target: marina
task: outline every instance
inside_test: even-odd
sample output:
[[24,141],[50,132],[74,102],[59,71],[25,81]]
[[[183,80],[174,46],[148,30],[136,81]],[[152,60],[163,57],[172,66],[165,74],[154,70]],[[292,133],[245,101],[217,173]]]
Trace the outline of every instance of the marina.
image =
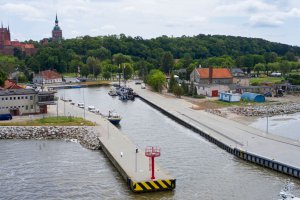
[[[74,172],[74,178],[79,176],[79,174],[93,174],[93,178],[89,178],[90,183],[86,182],[82,183],[82,187],[89,187],[94,184],[97,189],[90,188],[86,190],[90,196],[104,196],[108,198],[129,199],[137,199],[144,198],[159,199],[163,198],[170,199],[199,199],[204,198],[217,199],[221,196],[225,199],[261,199],[262,197],[266,199],[277,199],[280,191],[284,183],[289,177],[276,173],[261,167],[247,163],[218,148],[196,133],[182,126],[170,119],[166,117],[160,112],[146,104],[138,98],[134,101],[123,102],[111,97],[107,94],[109,87],[102,87],[98,88],[85,88],[85,105],[93,105],[99,108],[101,113],[108,113],[109,110],[113,109],[117,110],[120,115],[125,116],[120,124],[119,129],[137,145],[139,149],[145,149],[148,145],[159,146],[163,154],[155,161],[177,178],[175,192],[152,193],[140,194],[136,196],[129,192],[123,179],[111,164],[104,154],[98,153],[92,156],[95,161],[77,163],[79,169],[85,168],[84,173],[80,172]],[[73,100],[73,102],[83,102],[83,88],[79,89],[59,90],[58,95],[65,93],[67,97]],[[3,175],[1,182],[5,183],[0,191],[4,191],[6,196],[14,195],[5,187],[20,179],[13,177],[6,180]],[[84,113],[82,109],[71,109],[66,102],[66,112],[70,115],[83,117]],[[77,148],[82,149],[75,143],[68,143],[73,146],[69,152],[73,152],[75,157],[85,156],[89,156],[85,154],[95,153],[86,150],[82,153],[76,155],[78,151],[72,150]],[[293,194],[299,197],[300,193],[300,183],[298,179],[290,178],[295,186]],[[67,196],[71,193],[66,189],[68,185],[60,185],[53,188],[54,189],[64,191],[60,194]],[[49,141],[40,141],[51,149],[58,144],[62,147],[61,142]],[[11,152],[13,159],[7,164],[17,162],[21,164],[26,162],[26,155],[23,160],[13,156],[13,152]],[[15,149],[14,141],[1,141],[1,147],[6,148],[11,145]],[[21,151],[25,148],[29,148],[26,143],[15,141]],[[66,162],[65,165],[60,165],[62,171],[68,174],[66,170],[70,168]],[[85,191],[78,190],[72,193],[80,197]],[[64,103],[59,103],[59,110],[61,115],[64,107]],[[6,172],[7,173],[13,172],[18,175],[21,169],[15,168],[15,170]],[[45,173],[45,181],[49,180],[51,176]],[[59,161],[59,158],[53,158],[57,155],[53,155],[48,159],[54,159]],[[27,183],[35,178],[29,179],[23,177]],[[41,166],[33,163],[32,168]],[[48,168],[47,163],[43,163],[46,170]],[[40,149],[37,142],[36,150]],[[35,193],[36,197],[43,194]],[[70,165],[75,162],[70,160]],[[76,186],[76,181],[71,184]],[[93,165],[96,161],[97,167]],[[7,169],[13,170],[9,166]],[[16,196],[21,193],[16,192]],[[55,114],[56,108],[53,108]],[[49,151],[46,147],[45,151]],[[31,141],[35,143],[38,141]],[[99,176],[103,178],[98,179]]]

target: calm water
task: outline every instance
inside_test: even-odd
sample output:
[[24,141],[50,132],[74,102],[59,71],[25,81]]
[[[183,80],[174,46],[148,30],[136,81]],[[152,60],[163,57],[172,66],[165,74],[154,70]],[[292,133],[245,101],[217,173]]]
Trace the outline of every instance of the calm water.
[[[282,115],[270,117],[268,119],[268,131],[271,133],[285,137],[293,139],[300,140],[300,113],[294,113],[296,114],[286,115]],[[267,119],[265,116],[264,118],[260,118],[251,124],[249,125],[262,130],[265,131],[267,130]]]
[[[161,166],[177,178],[177,189],[173,192],[166,192],[142,194],[134,194],[128,191],[127,187],[118,173],[101,151],[94,151],[86,150],[76,143],[61,141],[28,141],[12,140],[0,141],[0,198],[7,199],[141,199],[245,199],[253,200],[270,199],[276,200],[281,189],[288,177],[264,168],[241,161],[210,143],[197,134],[185,128],[168,118],[138,99],[124,103],[107,95],[108,88],[84,88],[86,105],[93,105],[99,108],[103,113],[107,113],[109,109],[114,109],[123,116],[120,128],[125,133],[141,148],[151,145],[159,145],[162,149],[162,156],[156,160]],[[76,102],[83,102],[83,89],[65,90],[65,96]],[[295,185],[293,194],[300,196],[300,180],[290,178]],[[64,95],[64,91],[59,91],[59,96]]]

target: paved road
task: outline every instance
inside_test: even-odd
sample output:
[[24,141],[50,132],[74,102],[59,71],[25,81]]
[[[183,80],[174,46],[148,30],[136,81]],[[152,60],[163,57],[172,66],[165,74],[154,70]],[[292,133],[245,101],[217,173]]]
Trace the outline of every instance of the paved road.
[[165,96],[151,91],[147,89],[141,89],[140,85],[135,85],[131,82],[130,86],[142,97],[160,107],[179,118],[195,126],[204,132],[211,135],[215,138],[231,147],[236,147],[242,150],[273,160],[298,168],[300,168],[300,158],[299,154],[300,150],[300,142],[286,138],[271,134],[267,134],[259,130],[222,117],[211,114],[204,111],[196,110],[192,109],[193,104],[182,99]]
[[[152,180],[150,179],[151,175],[149,169],[149,159],[145,155],[143,150],[139,149],[136,155],[136,145],[128,138],[126,134],[122,132],[107,120],[99,115],[90,112],[86,110],[85,113],[85,118],[96,123],[96,127],[99,131],[98,132],[98,136],[101,141],[106,147],[114,158],[122,167],[128,176],[132,178],[132,180],[138,182]],[[66,102],[59,100],[58,107],[58,112],[60,116],[64,114],[80,117],[84,117],[84,110],[76,106]],[[155,168],[155,173],[156,179],[165,180],[174,179],[170,174],[163,170],[160,166],[156,165]],[[57,106],[49,106],[49,115],[56,115],[57,111]]]

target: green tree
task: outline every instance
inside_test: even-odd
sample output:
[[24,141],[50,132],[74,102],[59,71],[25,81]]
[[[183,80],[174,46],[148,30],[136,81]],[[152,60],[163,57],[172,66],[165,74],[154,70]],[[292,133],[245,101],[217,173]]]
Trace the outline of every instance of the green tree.
[[151,70],[148,76],[147,77],[147,83],[152,87],[154,91],[159,92],[161,92],[166,82],[166,78],[164,74],[159,70],[155,69],[156,70]]
[[163,56],[162,55],[161,64],[161,68],[164,73],[170,73],[171,70],[172,72],[174,65],[174,61],[173,56],[171,52],[165,52]]
[[4,86],[4,83],[7,78],[6,74],[0,69],[0,86]]
[[168,92],[173,92],[174,86],[178,83],[176,81],[173,73],[171,73],[169,84]]
[[114,54],[113,56],[113,60],[114,64],[119,65],[125,63],[132,63],[132,60],[130,56],[122,54],[123,53],[117,53],[119,54]]
[[182,87],[181,87],[177,84],[176,84],[173,89],[173,92],[175,96],[179,98],[183,95],[184,91]]
[[259,76],[259,72],[262,71],[266,70],[265,69],[265,64],[261,63],[259,63],[254,66],[254,71],[258,72],[257,73],[257,76]]
[[279,65],[279,69],[282,74],[282,75],[286,75],[289,71],[290,73],[290,63],[288,61],[284,60],[285,61],[281,61]]
[[123,74],[124,72],[123,76],[125,77],[123,77],[126,81],[132,77],[134,69],[133,71],[133,69],[130,63],[125,63],[123,67]]

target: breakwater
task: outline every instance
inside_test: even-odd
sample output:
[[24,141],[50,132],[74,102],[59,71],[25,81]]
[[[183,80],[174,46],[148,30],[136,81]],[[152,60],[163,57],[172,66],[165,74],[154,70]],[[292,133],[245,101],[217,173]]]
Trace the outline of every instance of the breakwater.
[[[145,102],[158,110],[170,118],[182,125],[190,129],[199,134],[210,142],[216,145],[229,153],[230,153],[241,159],[273,170],[293,177],[300,178],[300,168],[296,166],[291,165],[288,163],[283,162],[270,157],[271,156],[264,156],[260,153],[256,152],[251,152],[245,149],[248,144],[248,140],[246,145],[245,145],[243,141],[239,141],[235,139],[230,137],[223,133],[211,127],[207,127],[207,126],[203,124],[201,125],[205,127],[217,132],[221,136],[223,137],[223,141],[219,138],[206,131],[201,130],[199,127],[192,124],[188,121],[184,120],[181,116],[185,116],[191,120],[194,120],[182,113],[180,117],[172,112],[171,112],[157,104],[156,104],[143,96],[139,95],[139,98]],[[240,147],[235,147],[231,144],[233,141],[236,145]],[[230,142],[225,142],[224,138],[230,140]],[[275,141],[273,138],[271,141]],[[295,144],[291,145],[292,146]]]
[[276,104],[264,106],[255,106],[239,107],[235,107],[229,108],[230,111],[239,115],[250,116],[271,116],[287,114],[292,114],[298,112],[300,112],[300,104],[298,103],[291,103],[289,104]]
[[81,145],[88,149],[95,150],[100,148],[100,144],[97,139],[97,135],[95,127],[90,127],[78,126],[80,127],[72,126],[28,126],[24,127],[16,126],[4,126],[0,128],[0,139],[64,139],[69,140],[74,139],[78,140]]

